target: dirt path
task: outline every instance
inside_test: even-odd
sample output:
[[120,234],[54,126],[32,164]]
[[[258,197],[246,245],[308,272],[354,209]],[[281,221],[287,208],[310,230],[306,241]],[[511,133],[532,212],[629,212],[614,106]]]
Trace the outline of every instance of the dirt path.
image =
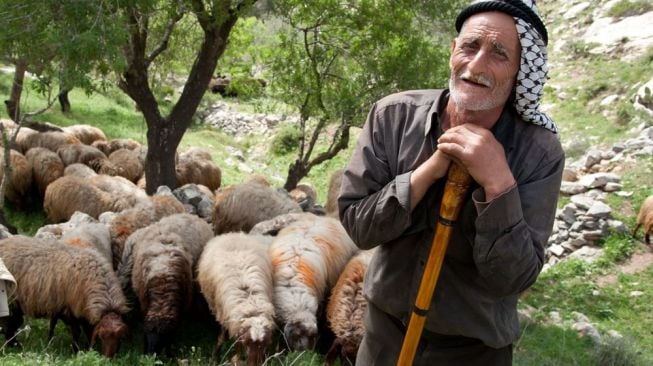
[[617,282],[618,276],[620,274],[633,274],[646,269],[653,264],[653,252],[649,246],[644,253],[635,253],[628,261],[617,266],[615,273],[608,274],[600,277],[596,280],[599,286],[603,286],[613,284]]

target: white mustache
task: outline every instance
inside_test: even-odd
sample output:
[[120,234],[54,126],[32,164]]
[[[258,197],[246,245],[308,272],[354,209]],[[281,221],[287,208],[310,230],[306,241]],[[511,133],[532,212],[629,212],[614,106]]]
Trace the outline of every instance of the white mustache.
[[493,83],[491,79],[481,74],[475,75],[468,71],[463,71],[465,72],[460,73],[458,77],[463,80],[467,81],[471,81],[489,88],[493,87]]

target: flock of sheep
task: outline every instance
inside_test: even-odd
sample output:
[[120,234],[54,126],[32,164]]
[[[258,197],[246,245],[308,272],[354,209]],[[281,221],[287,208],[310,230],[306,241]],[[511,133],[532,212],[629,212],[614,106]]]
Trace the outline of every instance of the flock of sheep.
[[[364,332],[362,317],[366,304],[361,292],[364,274],[371,258],[371,252],[358,250],[338,220],[335,202],[341,171],[332,176],[326,210],[315,204],[316,194],[308,185],[302,185],[290,193],[272,188],[263,176],[253,176],[244,182],[220,189],[221,173],[206,151],[194,147],[178,156],[177,177],[180,184],[192,184],[213,201],[212,217],[202,217],[189,213],[188,207],[168,191],[149,196],[144,193],[143,165],[146,148],[131,140],[108,140],[100,129],[85,124],[42,133],[22,127],[10,154],[12,173],[5,196],[19,209],[32,199],[40,200],[51,224],[41,228],[34,237],[14,235],[0,241],[0,256],[18,284],[11,305],[11,316],[0,319],[7,343],[17,345],[21,338],[15,335],[23,322],[23,315],[50,319],[49,339],[53,337],[55,324],[60,320],[71,330],[74,349],[79,349],[81,334],[85,335],[91,347],[99,342],[102,354],[111,357],[118,352],[121,341],[136,324],[128,324],[126,313],[140,307],[145,353],[169,351],[183,316],[197,297],[203,298],[220,326],[216,349],[229,337],[236,343],[236,360],[244,357],[249,365],[260,365],[275,346],[283,345],[294,351],[313,348],[320,334],[330,331],[335,340],[326,357],[330,363],[339,357],[353,359]],[[2,121],[6,131],[15,128],[10,122]],[[325,312],[328,325],[318,321]]]

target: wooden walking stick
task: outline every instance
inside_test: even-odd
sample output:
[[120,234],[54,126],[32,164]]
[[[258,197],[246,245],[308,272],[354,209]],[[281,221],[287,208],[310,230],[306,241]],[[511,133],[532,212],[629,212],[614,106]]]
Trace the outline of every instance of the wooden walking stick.
[[457,219],[463,204],[466,193],[472,181],[471,176],[459,164],[453,163],[449,169],[440,208],[438,221],[429,256],[427,260],[416,299],[397,364],[403,366],[408,366],[412,365],[417,348],[424,326],[426,318],[448,245],[454,223]]

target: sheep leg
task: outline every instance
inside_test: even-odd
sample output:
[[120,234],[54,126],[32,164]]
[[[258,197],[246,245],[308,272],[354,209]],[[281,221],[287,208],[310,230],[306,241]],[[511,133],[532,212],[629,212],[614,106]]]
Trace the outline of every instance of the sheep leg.
[[74,352],[77,353],[80,349],[79,344],[80,333],[81,335],[80,327],[80,323],[78,319],[71,315],[65,314],[60,314],[62,320],[68,327],[71,333],[72,337],[72,347]]
[[328,351],[325,357],[325,362],[329,365],[333,365],[340,354],[341,350],[341,346],[340,341],[336,339]]
[[645,235],[645,240],[646,244],[650,245],[651,243],[650,234],[648,231]]
[[50,318],[48,332],[48,339],[47,337],[48,342],[51,342],[54,336],[54,332],[56,328],[56,324],[57,324],[59,318],[59,314],[58,314],[56,315],[55,315]]

